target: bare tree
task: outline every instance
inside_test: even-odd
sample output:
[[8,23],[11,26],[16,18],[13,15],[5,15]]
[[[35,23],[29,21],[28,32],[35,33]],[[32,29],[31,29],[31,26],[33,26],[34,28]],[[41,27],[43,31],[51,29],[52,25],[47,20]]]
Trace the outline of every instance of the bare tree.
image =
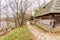
[[14,21],[15,23],[15,27],[17,27],[17,19],[15,15],[13,14]]
[[6,18],[7,28],[5,29],[9,28],[9,18],[7,12],[6,14]]
[[[12,1],[9,1],[10,3],[9,5],[13,12],[16,13],[17,21],[18,22],[19,26],[23,25],[24,24],[24,16],[26,14],[27,10],[29,7],[32,6],[32,3],[31,4],[29,0],[13,0],[13,2]],[[13,4],[14,3],[14,4]]]
[[9,15],[8,5],[6,3],[5,7],[7,8],[5,8],[6,20],[7,25],[6,32],[10,26],[9,23],[9,17],[8,13]]
[[3,9],[5,9],[5,8],[2,4],[2,0],[0,0],[0,28],[1,26],[1,14]]
[[1,0],[0,1],[0,27],[1,25]]
[[42,5],[41,3],[41,0],[37,0],[39,12],[40,12],[41,8],[42,8],[46,5],[46,1],[44,0],[43,1]]

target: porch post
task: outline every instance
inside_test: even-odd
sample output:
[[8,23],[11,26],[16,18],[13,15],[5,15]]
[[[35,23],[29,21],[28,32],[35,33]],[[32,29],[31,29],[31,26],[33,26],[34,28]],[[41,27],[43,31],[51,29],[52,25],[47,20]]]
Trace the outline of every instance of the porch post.
[[41,16],[40,18],[40,24],[41,22]]
[[54,30],[55,26],[55,18],[53,14],[52,16],[52,20],[51,18],[52,22],[52,27]]

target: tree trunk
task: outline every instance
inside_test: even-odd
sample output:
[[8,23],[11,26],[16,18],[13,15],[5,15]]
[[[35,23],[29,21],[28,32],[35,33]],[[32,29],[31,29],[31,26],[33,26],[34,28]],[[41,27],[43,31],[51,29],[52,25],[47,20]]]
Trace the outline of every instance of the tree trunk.
[[21,18],[21,27],[24,23],[24,15],[22,13]]
[[15,27],[17,27],[17,23],[16,16],[13,14],[15,25]]

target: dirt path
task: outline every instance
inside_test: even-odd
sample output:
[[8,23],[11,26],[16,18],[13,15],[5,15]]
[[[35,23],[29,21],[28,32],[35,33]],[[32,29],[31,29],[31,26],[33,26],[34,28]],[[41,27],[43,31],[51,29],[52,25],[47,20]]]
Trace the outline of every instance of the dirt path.
[[29,20],[27,23],[28,28],[37,39],[35,40],[60,40],[60,36],[57,36],[50,34],[42,32],[39,30],[34,26],[29,23]]

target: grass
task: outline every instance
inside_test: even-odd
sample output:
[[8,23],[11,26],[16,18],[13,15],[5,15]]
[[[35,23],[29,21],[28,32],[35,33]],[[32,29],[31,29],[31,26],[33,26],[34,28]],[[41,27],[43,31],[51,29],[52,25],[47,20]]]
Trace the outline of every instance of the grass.
[[36,24],[34,25],[36,26],[45,32],[47,32],[49,31]]
[[45,32],[48,32],[48,30],[39,25],[38,25],[33,22],[31,24],[36,26]]
[[20,27],[13,30],[1,38],[0,40],[34,40],[34,36],[29,32],[28,28],[24,25],[23,27]]

